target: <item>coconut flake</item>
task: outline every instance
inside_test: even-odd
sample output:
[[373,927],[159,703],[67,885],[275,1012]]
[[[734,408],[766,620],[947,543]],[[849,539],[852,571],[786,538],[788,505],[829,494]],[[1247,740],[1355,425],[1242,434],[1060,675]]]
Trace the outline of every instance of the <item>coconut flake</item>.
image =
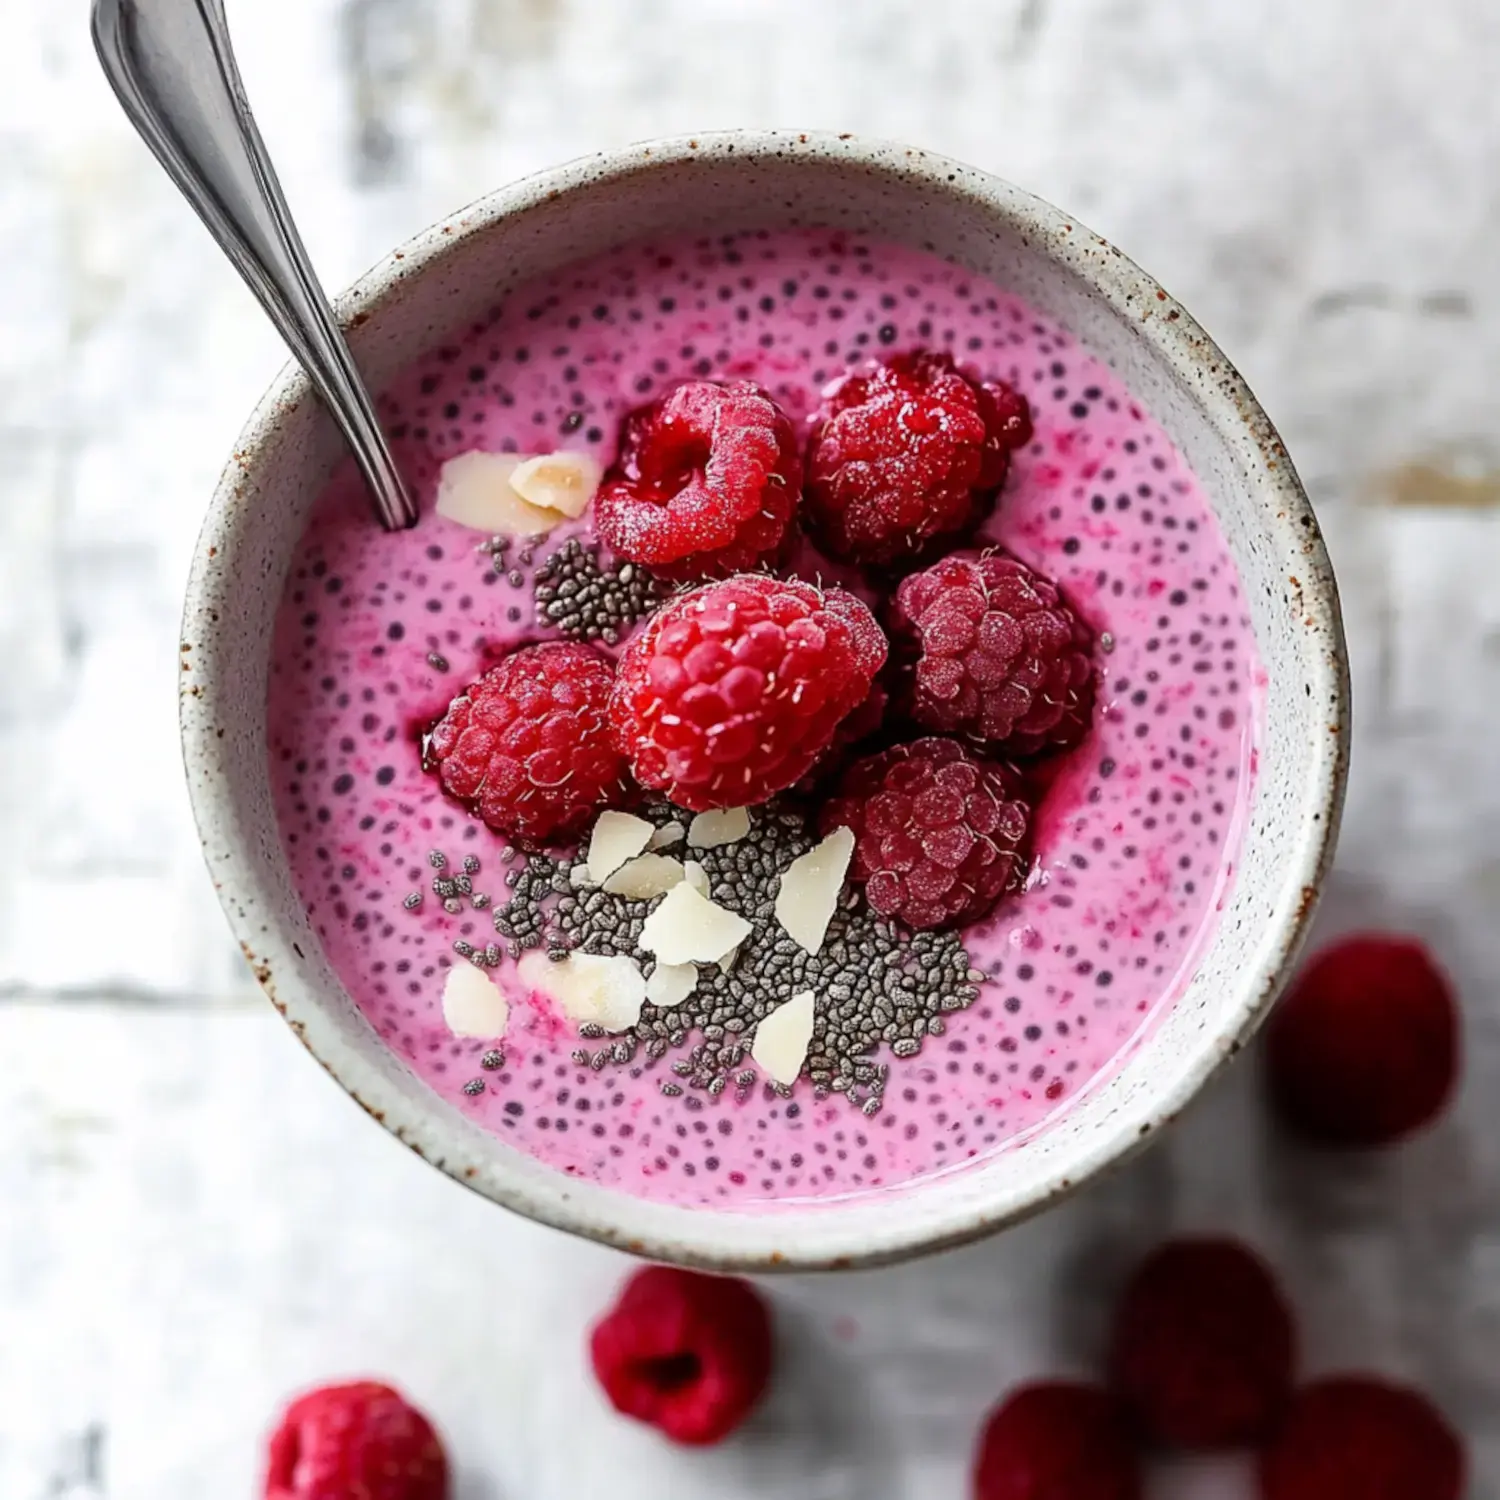
[[671,847],[682,841],[685,835],[685,831],[681,825],[676,823],[668,823],[656,829],[651,838],[648,847],[653,850]]
[[684,861],[685,877],[688,883],[703,896],[711,897],[710,879],[705,868],[700,862],[693,860]]
[[628,861],[604,881],[603,889],[608,893],[634,900],[648,900],[668,891],[684,879],[684,865],[677,860],[648,852]]
[[457,1037],[497,1039],[504,1035],[510,1012],[507,1000],[493,980],[470,963],[460,963],[450,970],[443,989],[442,1010],[445,1023],[452,1034]]
[[744,838],[750,832],[751,822],[748,808],[735,808],[703,812],[694,817],[688,828],[687,839],[689,847],[707,849],[734,843]]
[[602,884],[618,869],[645,849],[654,830],[649,822],[629,814],[611,810],[602,813],[594,824],[585,861],[591,878],[597,884]]
[[435,509],[438,515],[464,526],[489,533],[523,538],[543,535],[564,519],[560,512],[532,505],[514,491],[511,481],[520,461],[515,455],[490,453],[476,450],[453,457],[442,466]]
[[679,1004],[690,996],[698,982],[698,970],[694,964],[671,964],[657,963],[647,983],[645,998],[658,1008],[669,1008]]
[[623,1032],[638,1021],[646,993],[646,983],[637,964],[629,957],[574,954],[556,962],[537,949],[524,954],[517,968],[523,982],[559,1005],[568,1018],[580,1024],[592,1023],[611,1033]]
[[557,452],[526,459],[519,463],[511,476],[511,487],[521,499],[533,506],[574,518],[580,516],[594,497],[602,477],[601,466],[590,455],[574,452]]
[[793,1084],[799,1075],[807,1054],[814,1027],[814,993],[805,990],[770,1012],[757,1026],[751,1049],[751,1057],[772,1080],[785,1086]]
[[646,919],[639,941],[642,948],[654,954],[658,962],[672,964],[717,962],[751,933],[751,924],[735,913],[710,901],[685,880],[671,889],[659,905]]
[[775,914],[782,928],[809,954],[818,954],[837,904],[854,846],[854,836],[850,829],[841,827],[830,833],[815,847],[792,861],[782,875],[775,904]]
[[598,885],[593,879],[585,863],[571,865],[569,872],[569,882],[574,889],[592,889]]

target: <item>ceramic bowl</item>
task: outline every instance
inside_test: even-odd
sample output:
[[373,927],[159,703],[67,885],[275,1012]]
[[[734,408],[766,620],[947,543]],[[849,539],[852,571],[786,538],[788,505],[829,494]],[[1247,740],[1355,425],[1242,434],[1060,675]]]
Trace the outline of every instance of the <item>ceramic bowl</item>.
[[1206,490],[1240,572],[1267,678],[1259,769],[1240,868],[1214,938],[1185,991],[1111,1079],[1083,1095],[1027,1144],[893,1193],[749,1214],[658,1205],[554,1172],[478,1128],[409,1073],[364,1020],[327,962],[295,892],[273,818],[264,710],[273,615],[306,516],[341,447],[300,370],[284,371],[247,424],[209,509],[188,584],[182,642],[182,732],[188,778],[208,864],[234,931],[261,984],[304,1044],[375,1120],[432,1164],[501,1205],[545,1223],[653,1258],[726,1269],[833,1268],[880,1263],[972,1239],[1035,1213],[1142,1146],[1240,1049],[1275,997],[1305,933],[1331,856],[1345,777],[1348,725],[1347,676],[1336,591],[1316,522],[1278,436],[1245,384],[1189,314],[1119,252],[1065,213],[1002,181],[918,150],[849,137],[742,132],[649,143],[576,161],[498,191],[392,253],[339,300],[360,366],[377,389],[451,330],[475,320],[510,288],[562,264],[648,234],[794,225],[831,226],[928,249],[1024,296],[1113,367],[1180,448]]

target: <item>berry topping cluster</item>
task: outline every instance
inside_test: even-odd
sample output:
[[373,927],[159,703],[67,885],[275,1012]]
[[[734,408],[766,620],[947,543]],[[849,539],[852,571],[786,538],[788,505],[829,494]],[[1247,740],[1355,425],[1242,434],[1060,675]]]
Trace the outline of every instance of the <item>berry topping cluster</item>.
[[[656,794],[691,812],[756,806],[778,795],[835,789],[821,824],[851,829],[857,846],[850,874],[876,912],[914,929],[951,927],[981,919],[1024,882],[1036,793],[1021,762],[1073,747],[1087,734],[1093,709],[1092,633],[1048,578],[996,549],[933,558],[936,550],[963,544],[1000,494],[1014,453],[1032,437],[1027,402],[1014,388],[960,368],[947,352],[911,351],[855,369],[831,387],[802,434],[769,393],[748,381],[689,380],[623,420],[616,457],[591,500],[595,531],[625,569],[642,569],[662,592],[617,656],[578,643],[521,647],[457,697],[425,741],[426,764],[446,790],[497,831],[530,847],[577,836],[592,815]],[[817,551],[863,578],[838,588],[825,583]],[[548,604],[548,618],[563,619],[585,577]]]

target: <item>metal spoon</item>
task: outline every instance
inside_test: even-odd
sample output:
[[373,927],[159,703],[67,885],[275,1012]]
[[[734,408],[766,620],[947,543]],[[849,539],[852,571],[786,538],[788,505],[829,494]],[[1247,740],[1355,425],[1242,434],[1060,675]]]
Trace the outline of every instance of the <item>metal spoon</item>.
[[222,0],[93,0],[92,33],[101,64],[128,117],[269,314],[341,428],[368,483],[381,524],[393,530],[415,525],[418,511],[394,463],[365,387],[298,235],[250,109],[232,51]]

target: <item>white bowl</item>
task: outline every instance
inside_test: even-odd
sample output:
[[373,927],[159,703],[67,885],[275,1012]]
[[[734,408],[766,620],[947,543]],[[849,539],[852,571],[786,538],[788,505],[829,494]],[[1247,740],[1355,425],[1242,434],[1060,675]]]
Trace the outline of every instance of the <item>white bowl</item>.
[[793,225],[833,226],[934,251],[1027,298],[1111,365],[1179,446],[1208,495],[1240,573],[1268,680],[1259,768],[1241,867],[1211,945],[1186,990],[1117,1072],[1023,1146],[892,1193],[750,1214],[662,1205],[561,1175],[486,1133],[429,1090],[378,1039],[327,962],[294,888],[272,810],[264,711],[273,616],[306,515],[340,452],[340,442],[300,371],[288,367],[249,420],[209,509],[189,581],[182,637],[182,734],[187,771],[206,858],[232,926],[262,986],[310,1051],[367,1112],[428,1161],[494,1201],[537,1220],[657,1259],[743,1270],[834,1268],[879,1263],[958,1243],[1019,1221],[1119,1161],[1175,1116],[1244,1043],[1277,994],[1304,935],[1330,860],[1346,776],[1348,680],[1335,585],[1314,516],[1274,429],[1241,379],[1191,317],[1118,251],[1059,210],[991,176],[916,150],[841,136],[743,132],[651,143],[576,161],[502,190],[418,236],[367,274],[339,303],[361,367],[377,389],[452,330],[478,318],[511,288],[562,264],[647,234]]

